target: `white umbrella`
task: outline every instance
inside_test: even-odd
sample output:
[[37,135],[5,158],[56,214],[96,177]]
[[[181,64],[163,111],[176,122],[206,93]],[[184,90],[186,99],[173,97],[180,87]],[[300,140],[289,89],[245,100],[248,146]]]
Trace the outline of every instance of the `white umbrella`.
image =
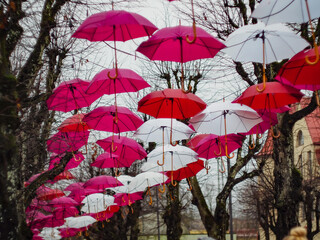
[[229,159],[231,157],[228,155],[227,146],[227,135],[233,133],[246,133],[253,127],[259,123],[263,121],[257,112],[248,106],[235,103],[227,102],[218,102],[210,105],[203,111],[192,118],[189,121],[198,132],[214,134],[221,136],[225,135],[225,145],[226,155]]
[[[128,193],[131,193],[145,191],[147,188],[147,192],[146,195],[149,195],[150,199],[149,203],[150,205],[152,204],[152,200],[150,192],[150,187],[152,187],[156,185],[164,184],[164,183],[168,178],[167,176],[161,173],[155,172],[144,172],[135,176],[129,184],[128,187]],[[164,188],[163,191],[164,193]]]
[[[228,47],[222,50],[222,51],[231,56],[234,61],[247,62],[256,62],[263,63],[263,79],[265,84],[265,64],[270,63],[288,58],[290,58],[308,46],[310,45],[306,40],[296,34],[283,24],[275,24],[266,26],[264,23],[260,23],[252,25],[246,25],[231,33],[224,44]],[[264,87],[263,89],[259,91],[264,91]]]
[[318,0],[264,0],[256,7],[251,16],[260,20],[267,24],[280,23],[302,23],[309,22],[313,39],[313,43],[316,55],[316,59],[312,63],[306,56],[306,62],[311,65],[316,64],[319,60],[319,56],[318,47],[316,43],[315,38],[314,30],[311,20],[315,19],[320,17],[320,1]]
[[[156,119],[151,119],[143,123],[137,130],[132,137],[140,138],[139,139],[146,142],[155,142],[164,144],[165,143],[170,143],[170,139],[171,119],[169,118],[160,118]],[[185,124],[172,118],[172,137],[171,142],[186,139],[187,139],[195,132]]]
[[84,204],[81,209],[81,211],[88,213],[96,213],[101,212],[106,210],[108,206],[115,205],[113,196],[107,195],[100,193],[97,193],[89,195],[83,199],[82,203]]
[[63,237],[60,234],[59,230],[56,228],[50,228],[44,227],[40,233],[37,235],[39,236],[46,240],[55,240],[60,239]]
[[65,226],[67,226],[69,228],[81,228],[86,227],[96,222],[97,220],[94,218],[90,216],[80,216],[76,217],[70,217],[65,219]]
[[132,181],[133,177],[128,175],[119,175],[121,176],[117,177],[118,180],[123,183],[123,186],[120,186],[116,187],[110,189],[114,191],[117,193],[128,193],[128,184]]

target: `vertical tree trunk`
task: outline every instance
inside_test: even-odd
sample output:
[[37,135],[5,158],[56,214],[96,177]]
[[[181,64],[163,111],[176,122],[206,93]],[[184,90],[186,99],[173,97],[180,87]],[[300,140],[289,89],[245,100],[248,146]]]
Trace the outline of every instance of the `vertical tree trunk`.
[[167,227],[167,240],[179,240],[182,234],[181,219],[181,205],[179,197],[179,185],[178,183],[175,187],[170,184],[169,184],[167,188],[168,189],[167,194],[167,204],[163,218],[165,223]]

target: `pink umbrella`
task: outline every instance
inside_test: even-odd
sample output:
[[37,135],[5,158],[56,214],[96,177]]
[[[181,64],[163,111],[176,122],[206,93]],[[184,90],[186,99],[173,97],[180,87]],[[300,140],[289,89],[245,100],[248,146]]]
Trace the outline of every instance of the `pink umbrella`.
[[78,202],[77,202],[73,199],[69,197],[64,196],[62,197],[56,198],[49,202],[48,205],[52,206],[53,207],[64,207],[77,206],[78,204]]
[[43,186],[39,188],[38,188],[36,192],[37,194],[37,198],[40,200],[46,200],[44,201],[52,200],[59,197],[65,196],[64,192],[58,189],[53,189]]
[[83,186],[84,188],[95,189],[103,189],[112,187],[123,186],[123,185],[120,181],[115,178],[111,176],[102,175],[100,176],[94,177],[88,180]]
[[54,178],[53,181],[46,181],[52,184],[61,180],[69,180],[76,179],[74,175],[70,172],[67,170],[65,170]]
[[105,107],[106,106],[101,106],[88,113],[84,118],[83,121],[87,123],[92,129],[96,130],[112,132],[117,133],[129,131],[135,131],[143,122],[138,116],[125,107],[118,107],[118,116],[116,116],[116,110],[115,106],[111,106]]
[[81,132],[59,132],[52,136],[47,142],[47,150],[54,153],[61,154],[67,152],[65,151],[71,152],[76,151],[83,146],[87,144],[88,139],[90,132],[88,131],[85,131]]
[[33,198],[35,199],[32,199],[31,203],[26,209],[26,213],[34,211],[38,211],[39,210],[41,211],[52,212],[52,208],[51,207],[47,205],[47,201],[36,199],[38,198]]
[[116,149],[113,153],[117,155],[121,158],[132,159],[137,160],[141,160],[147,156],[147,154],[144,148],[138,143],[134,140],[124,136],[117,136],[112,139],[112,137],[110,137],[100,140],[97,141],[97,144],[101,146],[106,152],[110,152],[112,147],[112,141],[114,145]]
[[56,219],[53,215],[50,215],[40,218],[37,219],[32,222],[31,229],[41,229],[45,227],[49,227],[53,228],[55,227],[62,226],[64,223],[64,219]]
[[[78,152],[79,153],[74,154],[74,156],[67,164],[65,168],[65,170],[70,170],[68,169],[76,168],[84,159],[84,157],[82,153]],[[53,153],[50,158],[50,161],[48,170],[51,170],[55,165],[59,164],[61,160],[64,155],[65,154],[60,154],[60,155]]]
[[150,86],[143,78],[133,71],[129,69],[118,69],[118,74],[117,78],[113,79],[108,78],[108,72],[115,76],[115,69],[105,69],[95,75],[91,82],[86,91],[89,94],[98,93],[102,95],[107,93],[108,95],[112,94],[128,92],[136,92],[142,89],[146,88]]
[[105,152],[105,153],[99,155],[97,158],[91,165],[92,166],[100,168],[115,168],[126,167],[130,167],[135,160],[136,159],[128,158],[121,158],[117,155],[112,153],[110,154],[109,152]]
[[90,95],[86,94],[85,91],[89,85],[89,82],[77,78],[69,81],[63,82],[56,88],[53,91],[52,95],[48,98],[47,103],[48,109],[57,111],[68,112],[73,110],[77,110],[81,108],[90,106],[99,96],[94,94]]
[[[66,207],[59,207],[54,210],[53,213],[54,218],[56,218],[58,220],[64,219],[70,217],[75,217],[79,214],[79,210],[75,207],[73,206],[70,206]],[[76,204],[78,205],[77,201]]]
[[80,189],[75,189],[71,191],[71,193],[67,196],[73,198],[76,202],[81,203],[83,199],[87,196],[91,194],[97,193],[101,193],[104,192],[104,189],[92,189],[78,188]]
[[76,114],[64,120],[58,128],[59,131],[64,132],[73,132],[86,131],[90,129],[87,125],[87,124],[82,121],[82,120],[85,115],[86,114],[81,113],[80,114]]
[[[205,137],[201,140],[198,143],[194,148],[194,152],[195,150],[198,154],[198,157],[203,157],[201,158],[209,159],[218,157],[222,156],[226,156],[225,147],[225,138],[221,138],[218,136],[213,134],[209,134],[209,135]],[[244,136],[239,134],[229,134],[227,135],[228,143],[227,141],[228,147],[228,151],[231,152],[241,147]]]
[[29,181],[24,182],[24,186],[27,187],[29,185],[43,173],[42,171],[42,173],[38,173],[32,176],[27,180]]
[[136,192],[134,193],[129,194],[125,193],[118,193],[114,195],[115,199],[114,202],[119,206],[125,206],[129,205],[129,206],[136,201],[139,200],[143,199],[143,192]]
[[[265,132],[266,130],[270,129],[270,127],[275,125],[278,123],[277,114],[276,112],[270,112],[266,110],[257,110],[258,113],[261,117],[263,121],[255,126],[248,132],[243,135],[260,134],[261,134]],[[270,119],[271,117],[271,121],[270,123]]]
[[[152,60],[169,61],[177,62],[181,63],[181,89],[184,90],[184,84],[183,77],[184,79],[183,63],[194,60],[208,58],[213,58],[225,45],[216,39],[204,30],[200,28],[191,27],[183,26],[177,26],[175,27],[169,27],[161,29],[158,31],[149,39],[140,44],[140,45],[137,49],[137,51],[143,54]],[[186,36],[190,36],[194,34],[194,30],[196,30],[197,34],[194,44],[189,44],[186,39]]]

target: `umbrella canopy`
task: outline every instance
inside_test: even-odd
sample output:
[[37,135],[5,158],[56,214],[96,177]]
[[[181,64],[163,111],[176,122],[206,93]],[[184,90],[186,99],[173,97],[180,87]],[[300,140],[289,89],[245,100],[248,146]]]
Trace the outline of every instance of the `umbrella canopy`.
[[111,176],[102,175],[100,176],[94,177],[88,180],[83,186],[84,188],[97,189],[103,189],[111,187],[122,186],[124,185],[117,179]]
[[109,207],[107,206],[115,205],[114,201],[114,197],[100,193],[95,193],[97,194],[92,194],[83,199],[82,203],[83,205],[81,209],[81,211],[88,213],[96,213],[104,211]]
[[90,129],[85,122],[82,121],[82,120],[85,115],[86,114],[81,113],[80,114],[76,114],[64,120],[58,128],[59,131],[64,132],[75,132],[86,131]]
[[275,0],[264,0],[256,7],[251,16],[251,17],[259,19],[267,24],[278,23],[280,22],[285,23],[289,22],[302,23],[308,22],[309,18],[306,3],[308,4],[311,19],[314,19],[320,17],[320,2],[317,0],[283,0],[279,1]]
[[[70,205],[69,206],[61,207],[56,208],[53,212],[54,219],[55,218],[59,220],[64,219],[70,217],[74,217],[78,215],[79,214],[79,210],[75,207]],[[76,202],[76,205],[78,205],[80,204]]]
[[[190,119],[190,122],[198,132],[215,134],[221,136],[228,134],[235,133],[245,133],[247,132],[258,123],[262,122],[262,120],[258,113],[250,107],[236,103],[226,102],[218,102],[210,105],[203,111],[197,115]],[[224,116],[226,119],[226,125],[224,122]]]
[[[74,154],[74,157],[70,159],[65,168],[65,170],[70,170],[68,169],[76,168],[84,159],[85,158],[82,153],[78,152],[79,153]],[[66,153],[61,154],[57,154],[53,153],[50,158],[50,162],[49,165],[48,170],[50,170],[55,167],[55,165],[59,164],[61,160],[65,154]]]
[[65,153],[66,151],[68,152],[72,152],[76,151],[83,146],[87,144],[88,139],[90,132],[88,131],[84,131],[82,132],[59,132],[55,134],[47,140],[47,150],[54,153],[61,154]]
[[90,216],[79,216],[77,217],[70,217],[65,219],[65,225],[69,228],[80,228],[87,227],[92,224],[96,222],[97,220]]
[[133,203],[139,200],[142,200],[143,198],[143,192],[138,192],[129,194],[125,193],[118,193],[114,195],[115,199],[114,202],[119,206],[125,206],[129,205],[129,206]]
[[204,169],[205,169],[204,161],[199,159],[195,162],[193,162],[186,165],[186,166],[172,172],[173,171],[167,171],[166,174],[169,178],[172,174],[174,180],[180,181],[187,178],[195,176],[197,173]]
[[128,187],[129,193],[139,192],[144,191],[148,188],[152,187],[156,185],[162,184],[164,182],[168,179],[168,177],[161,173],[155,172],[144,172],[135,176],[129,184]]
[[48,110],[52,110],[67,112],[89,106],[100,96],[93,94],[89,95],[85,93],[85,91],[89,85],[89,82],[77,78],[69,81],[63,82],[56,88],[53,91],[52,95],[48,98],[47,102]]
[[134,159],[126,158],[121,158],[117,155],[112,153],[111,155],[109,152],[105,152],[105,153],[100,154],[97,158],[91,165],[92,166],[100,168],[115,168],[126,167],[130,167],[135,160]]
[[266,110],[270,111],[272,109],[278,109],[286,105],[294,103],[299,102],[303,95],[300,91],[292,87],[282,84],[278,82],[266,82],[266,90],[262,93],[256,92],[256,86],[251,86],[244,91],[241,96],[234,100],[233,102],[243,104],[252,108],[256,110]]
[[151,36],[153,32],[157,30],[157,27],[152,24],[152,23],[142,16],[135,13],[128,12],[123,10],[112,10],[91,15],[83,22],[72,36],[72,37],[86,39],[90,41],[123,41],[123,42],[128,40],[146,36]]
[[189,36],[193,35],[193,28],[190,26],[183,26],[179,25],[179,26],[163,28],[156,32],[152,37],[140,44],[140,45],[137,49],[137,51],[145,55],[151,60],[170,61],[183,63],[194,60],[208,58],[213,58],[225,45],[204,30],[198,27],[196,29],[197,34],[197,38],[194,44],[189,44],[186,40],[186,36],[189,35]]
[[[224,138],[219,138],[219,136],[212,134],[210,134],[205,137],[194,147],[194,151],[199,155],[197,156],[202,158],[209,159],[224,156],[226,156],[225,147],[226,142]],[[239,134],[230,134],[227,136],[228,142],[227,141],[229,153],[230,152],[232,152],[237,149],[241,147],[244,136]]]
[[48,205],[52,206],[53,207],[66,207],[77,206],[78,204],[75,200],[69,197],[64,196],[62,197],[56,198],[49,202]]
[[[137,130],[134,134],[133,137],[139,138],[141,140],[147,142],[170,143],[170,135],[171,123],[171,119],[167,118],[160,119],[151,119],[143,123]],[[188,139],[195,131],[193,130],[185,124],[174,119],[172,121],[172,141],[176,141],[184,139]]]
[[42,200],[46,200],[46,201],[55,199],[60,197],[65,196],[64,192],[58,189],[53,189],[42,186],[43,187],[38,188],[36,192],[37,194],[37,199]]
[[[273,63],[271,62],[279,61],[283,59],[290,58],[308,46],[310,46],[308,42],[285,26],[281,24],[275,24],[266,26],[264,23],[258,23],[253,25],[247,25],[240,28],[230,34],[225,43],[228,46],[223,51],[232,57],[234,61],[246,62]],[[263,54],[263,49],[264,47],[265,54]]]
[[195,115],[204,109],[207,105],[200,98],[195,95],[191,93],[184,94],[180,89],[164,89],[166,90],[152,92],[141,99],[138,104],[138,111],[145,113],[156,118],[167,118],[184,119],[189,118]]
[[[105,107],[104,105],[93,110],[86,115],[82,120],[87,123],[92,129],[97,130],[117,133],[131,131],[135,131],[143,122],[138,116],[125,107],[117,107],[117,110],[115,106],[111,106]],[[115,120],[116,115],[118,120]],[[116,112],[117,111],[117,115]]]
[[146,157],[148,155],[147,154],[144,148],[138,143],[134,140],[124,136],[115,136],[114,138],[110,137],[100,140],[99,139],[96,143],[103,148],[106,152],[110,152],[112,147],[112,141],[115,149],[116,147],[116,150],[111,152],[117,155],[121,158],[140,160]]
[[282,66],[277,75],[275,79],[284,84],[291,85],[298,89],[302,89],[314,91],[320,89],[320,83],[319,79],[320,71],[320,62],[315,63],[317,64],[311,65],[306,63],[305,58],[308,57],[312,62],[316,58],[315,49],[310,49],[308,50],[304,50],[298,53]]
[[249,132],[243,134],[245,135],[258,134],[262,134],[267,130],[278,123],[277,114],[277,112],[273,112],[273,110],[272,109],[270,113],[268,110],[264,109],[265,110],[257,110],[258,113],[261,117],[263,121],[252,128]]
[[60,230],[50,227],[46,228],[43,228],[39,234],[37,235],[44,238],[42,239],[55,240],[60,239],[62,238],[59,231]]
[[146,88],[150,86],[143,78],[133,71],[129,69],[118,69],[118,74],[115,79],[111,79],[108,77],[108,73],[115,75],[115,69],[105,69],[95,75],[91,82],[86,91],[89,94],[99,93],[100,95],[107,94],[112,94],[130,92],[136,92],[142,89]]

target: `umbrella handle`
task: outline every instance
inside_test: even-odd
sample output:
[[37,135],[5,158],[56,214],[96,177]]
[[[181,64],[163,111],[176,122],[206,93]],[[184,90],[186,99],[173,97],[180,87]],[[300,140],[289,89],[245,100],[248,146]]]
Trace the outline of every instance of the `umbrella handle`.
[[259,93],[260,93],[264,91],[266,87],[266,80],[265,71],[263,74],[263,85],[262,89],[259,89],[258,85],[256,88]]
[[112,139],[111,150],[112,152],[116,152],[117,150],[117,146],[114,146],[114,142]]
[[189,191],[193,190],[192,189],[192,186],[189,178],[187,178],[188,183],[189,187],[189,188],[186,189]]
[[192,40],[190,42],[189,35],[186,36],[186,42],[190,44],[193,44],[196,40],[197,36],[196,31],[196,24],[194,19],[193,22],[193,35],[194,35]]
[[226,156],[228,159],[232,159],[234,157],[234,153],[233,152],[230,156],[228,153],[227,143],[225,146],[225,150]]
[[[170,143],[172,146],[176,146],[178,143],[176,140],[174,144],[172,138],[172,124],[173,118],[171,118],[170,134]],[[163,142],[164,140],[164,129],[163,131]],[[163,153],[164,151],[164,146],[163,148]],[[163,161],[164,163],[164,160]]]
[[214,154],[218,156],[221,156],[222,153],[221,142],[218,136],[217,140],[219,149],[219,153],[216,153],[214,150]]
[[[161,187],[158,188],[158,190],[160,193],[164,193],[165,192],[165,184],[163,184],[163,188],[161,189]],[[160,185],[161,186],[161,185]]]
[[134,211],[134,210],[130,204],[131,212],[133,215]]
[[279,131],[277,135],[274,134],[273,126],[271,126],[271,133],[273,138],[279,138],[281,134]]
[[174,181],[172,177],[171,179],[171,183],[174,187],[177,186],[177,181]]
[[221,158],[221,159],[223,170],[221,170],[219,169],[220,174],[221,173],[225,173],[226,171],[225,165],[222,157]]
[[190,84],[188,87],[188,90],[184,90],[183,86],[182,88],[182,92],[186,94],[191,92],[192,91],[192,87]]
[[314,47],[315,55],[316,57],[314,61],[311,61],[309,58],[309,56],[307,56],[306,55],[305,60],[308,65],[314,65],[318,63],[319,61],[319,52],[317,44],[316,44],[314,40]]
[[149,195],[149,205],[151,206],[153,202],[152,199],[151,195]]
[[[255,147],[255,143],[253,137],[253,135],[250,135],[249,141],[249,146],[248,146],[250,150],[254,149]],[[250,141],[252,141],[252,145],[250,142]]]
[[118,70],[117,65],[116,63],[115,72],[115,76],[111,76],[110,71],[107,73],[109,74],[107,74],[109,79],[114,80],[118,77]]
[[115,176],[118,177],[122,174],[120,173],[118,168],[115,168]]
[[265,71],[265,46],[264,37],[263,39],[263,77],[262,75],[263,83],[263,88],[261,89],[258,88],[258,85],[256,88],[259,93],[263,92],[265,90],[266,86],[266,80],[267,82]]
[[204,168],[206,169],[206,173],[208,174],[208,171],[212,168],[208,165],[208,161],[206,160]]
[[163,159],[161,164],[159,161],[160,160],[157,160],[157,164],[160,166],[163,166],[164,164],[164,152],[163,155]]

